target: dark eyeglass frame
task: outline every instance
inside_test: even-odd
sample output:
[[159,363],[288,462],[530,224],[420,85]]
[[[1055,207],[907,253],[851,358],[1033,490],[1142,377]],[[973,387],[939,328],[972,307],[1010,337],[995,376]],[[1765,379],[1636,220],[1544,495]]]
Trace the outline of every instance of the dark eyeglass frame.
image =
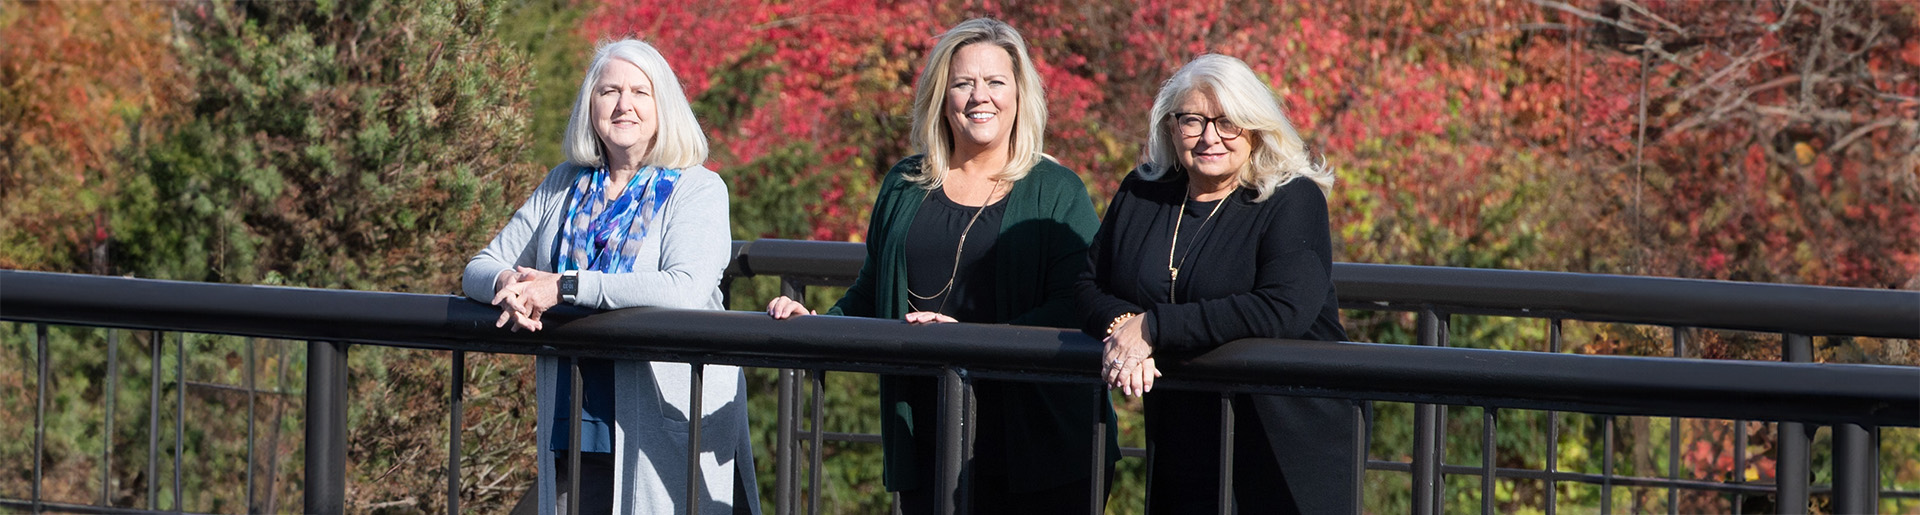
[[[1214,117],[1208,117],[1195,113],[1173,113],[1168,120],[1183,137],[1202,137],[1208,125],[1212,125],[1222,141],[1237,139],[1245,133],[1245,128],[1239,126],[1228,119],[1226,115]],[[1182,120],[1187,117],[1192,117],[1197,119],[1201,122],[1196,130],[1189,132],[1189,128]]]

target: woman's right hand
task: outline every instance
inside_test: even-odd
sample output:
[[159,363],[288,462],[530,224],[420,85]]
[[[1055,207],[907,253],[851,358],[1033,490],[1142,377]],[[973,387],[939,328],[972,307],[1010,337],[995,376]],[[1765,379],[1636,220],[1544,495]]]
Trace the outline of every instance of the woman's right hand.
[[785,296],[780,296],[770,302],[767,308],[767,313],[773,318],[777,320],[785,319],[799,315],[811,315],[818,314],[813,311],[808,309],[801,303]]

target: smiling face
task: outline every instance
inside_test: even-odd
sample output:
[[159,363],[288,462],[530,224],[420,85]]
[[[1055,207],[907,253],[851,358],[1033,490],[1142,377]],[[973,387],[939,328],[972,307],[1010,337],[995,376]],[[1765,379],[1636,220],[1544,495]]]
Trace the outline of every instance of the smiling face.
[[975,43],[960,48],[953,57],[948,71],[945,109],[947,121],[953,137],[955,155],[965,156],[991,149],[1006,149],[1009,145],[1018,109],[1018,89],[1015,81],[1016,73],[1011,57],[1005,49],[990,43]]
[[1188,94],[1175,111],[1177,119],[1168,121],[1166,128],[1174,138],[1177,156],[1181,165],[1190,172],[1189,181],[1198,181],[1203,191],[1228,184],[1235,179],[1237,173],[1250,161],[1252,136],[1244,132],[1231,139],[1222,139],[1218,124],[1225,122],[1224,117],[1212,123],[1205,123],[1202,131],[1196,136],[1185,136],[1177,120],[1178,114],[1190,114],[1211,119],[1224,116],[1224,111],[1210,95],[1198,89]]
[[593,88],[592,110],[594,131],[608,151],[607,164],[611,167],[623,166],[646,156],[652,145],[658,130],[657,106],[654,98],[652,81],[638,66],[628,61],[616,59],[607,62],[598,81]]

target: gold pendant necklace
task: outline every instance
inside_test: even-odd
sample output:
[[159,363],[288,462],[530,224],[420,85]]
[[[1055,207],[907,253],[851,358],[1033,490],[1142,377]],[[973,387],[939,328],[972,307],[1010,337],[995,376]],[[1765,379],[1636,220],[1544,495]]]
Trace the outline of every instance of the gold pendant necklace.
[[[992,204],[993,197],[1000,185],[1001,181],[993,179],[993,184],[981,205],[972,216],[960,235],[954,254],[954,259],[949,277],[942,289],[930,295],[923,295],[913,292],[911,288],[907,288],[910,298],[908,302],[910,309],[917,311],[925,311],[914,304],[913,299],[926,300],[931,300],[935,298],[942,298],[936,313],[943,312],[945,306],[950,298],[942,297],[952,290],[956,281],[958,265],[968,236],[972,228],[986,208]],[[923,203],[930,197],[932,190],[928,190],[922,201]]]
[[[1183,191],[1183,197],[1181,207],[1175,214],[1176,223],[1169,247],[1168,268],[1170,274],[1169,287],[1169,303],[1177,303],[1175,296],[1180,269],[1198,246],[1197,242],[1191,243],[1186,252],[1180,255],[1178,263],[1175,262],[1175,256],[1181,223],[1187,206],[1188,198]],[[1199,233],[1203,233],[1207,225],[1214,216],[1227,201],[1227,197],[1222,197],[1196,230],[1196,239]],[[1231,196],[1232,190],[1227,196]],[[1238,191],[1236,186],[1234,191]]]

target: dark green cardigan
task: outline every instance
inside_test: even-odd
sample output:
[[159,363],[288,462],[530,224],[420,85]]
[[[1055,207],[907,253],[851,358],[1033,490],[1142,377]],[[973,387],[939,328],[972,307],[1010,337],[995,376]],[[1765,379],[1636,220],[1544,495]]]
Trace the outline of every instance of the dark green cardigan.
[[[1075,173],[1045,158],[1012,187],[994,251],[996,268],[994,324],[1077,328],[1074,282],[1087,264],[1086,252],[1099,223],[1083,182]],[[1005,458],[1012,492],[1054,487],[1089,477],[1091,453],[1088,444],[1096,417],[1108,419],[1106,458],[1110,464],[1119,458],[1113,410],[1104,388],[1096,385],[998,383],[1005,405],[997,407],[1006,419],[1006,428],[980,427],[976,431],[1004,431],[1008,448]],[[826,314],[900,320],[908,311],[903,242],[928,191],[904,177],[920,168],[920,155],[896,163],[884,179],[872,210],[867,237],[867,257],[852,287]],[[912,383],[930,379],[914,376],[881,376],[882,436],[887,490],[900,491],[931,487],[933,456],[916,452],[912,436],[915,431],[937,431],[937,427],[914,428],[913,412],[937,413],[937,399],[913,394]]]

